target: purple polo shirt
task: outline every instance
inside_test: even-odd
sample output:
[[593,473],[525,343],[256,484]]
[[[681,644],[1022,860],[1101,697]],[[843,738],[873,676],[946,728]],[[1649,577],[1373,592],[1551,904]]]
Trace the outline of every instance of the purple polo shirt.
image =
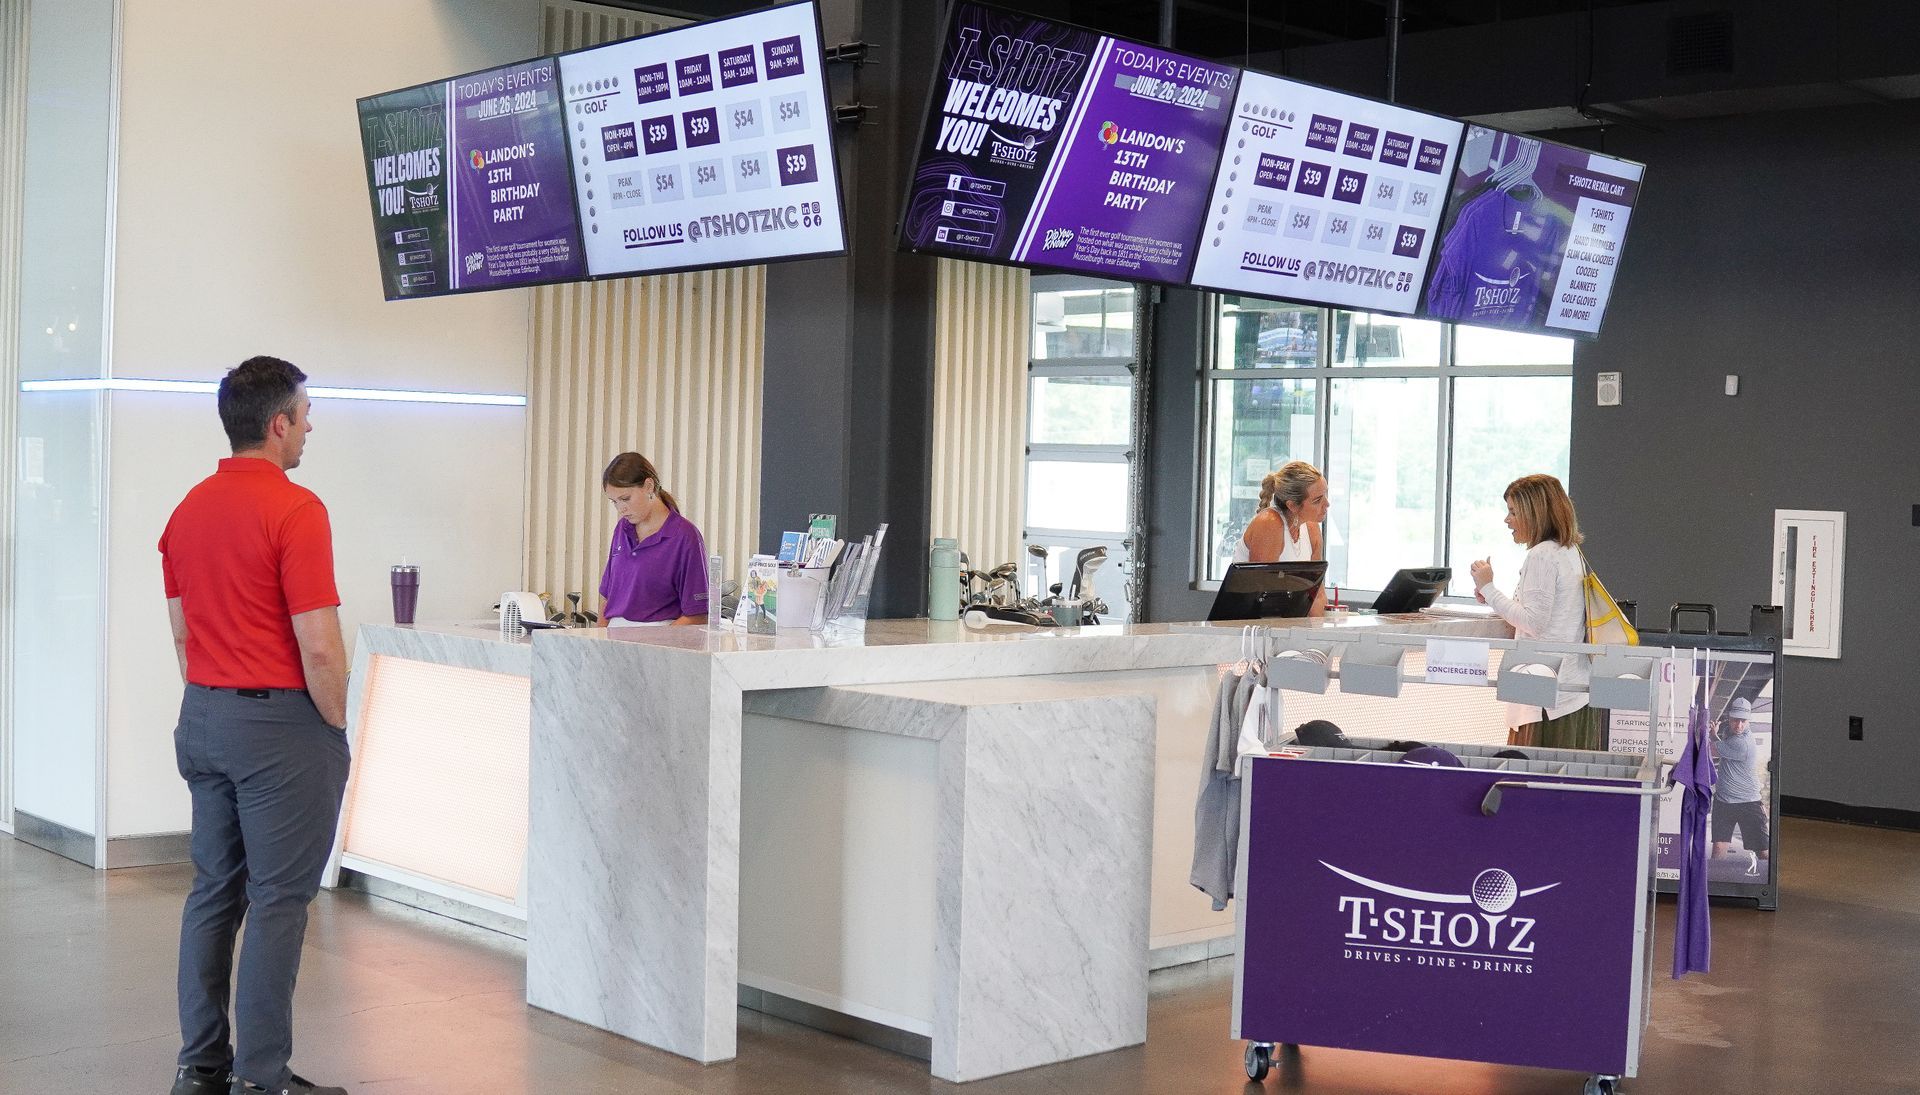
[[708,610],[706,558],[702,536],[694,525],[677,512],[670,512],[663,526],[643,541],[637,541],[633,526],[624,519],[617,522],[599,592],[606,600],[605,616],[636,622],[672,621],[678,617],[704,615]]

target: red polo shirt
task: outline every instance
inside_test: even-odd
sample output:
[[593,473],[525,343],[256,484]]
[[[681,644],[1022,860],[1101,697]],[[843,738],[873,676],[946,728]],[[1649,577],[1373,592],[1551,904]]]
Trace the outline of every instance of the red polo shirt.
[[277,464],[258,458],[220,459],[217,472],[197,485],[175,509],[159,543],[167,598],[181,598],[188,631],[186,650],[188,682],[211,687],[260,688],[305,688],[305,678],[291,616],[340,603],[334,581],[330,526],[325,507],[314,493],[291,482]]

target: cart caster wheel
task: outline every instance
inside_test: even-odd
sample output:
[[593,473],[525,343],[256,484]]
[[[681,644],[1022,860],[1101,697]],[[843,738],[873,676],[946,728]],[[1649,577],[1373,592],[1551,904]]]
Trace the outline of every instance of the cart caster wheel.
[[1272,1045],[1263,1043],[1252,1043],[1246,1048],[1244,1060],[1246,1074],[1251,1081],[1260,1082],[1266,1077],[1271,1067],[1272,1059]]
[[1584,1095],[1618,1095],[1618,1078],[1614,1076],[1605,1076],[1597,1075],[1588,1078],[1584,1088]]

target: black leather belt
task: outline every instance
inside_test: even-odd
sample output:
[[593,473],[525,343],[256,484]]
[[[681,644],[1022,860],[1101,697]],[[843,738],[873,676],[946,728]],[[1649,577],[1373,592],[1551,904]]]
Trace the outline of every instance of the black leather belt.
[[274,692],[286,692],[306,694],[307,689],[295,688],[265,689],[228,687],[222,686],[198,686],[213,691],[233,693],[247,698],[262,699],[269,698]]

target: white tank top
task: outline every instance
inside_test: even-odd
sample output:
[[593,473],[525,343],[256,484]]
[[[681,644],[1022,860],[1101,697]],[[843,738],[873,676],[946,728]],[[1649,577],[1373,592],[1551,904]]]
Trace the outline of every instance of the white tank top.
[[[1283,548],[1276,561],[1312,561],[1312,546],[1303,521],[1301,524],[1288,531]],[[1236,563],[1250,562],[1250,551],[1242,534],[1236,541],[1232,561]],[[1283,517],[1283,530],[1287,525]]]

